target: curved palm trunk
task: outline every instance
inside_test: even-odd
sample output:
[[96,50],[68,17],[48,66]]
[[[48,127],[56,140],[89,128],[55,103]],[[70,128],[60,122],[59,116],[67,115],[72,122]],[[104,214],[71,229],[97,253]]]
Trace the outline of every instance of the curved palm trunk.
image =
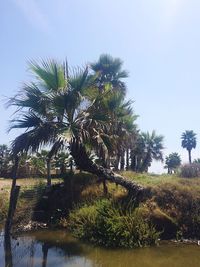
[[106,179],[108,181],[113,182],[117,184],[122,186],[128,190],[132,197],[136,199],[138,201],[142,199],[143,198],[146,191],[143,187],[137,184],[132,181],[127,179],[120,175],[113,172],[112,170],[104,168],[103,167],[96,164],[89,158],[85,149],[83,145],[77,141],[78,140],[73,139],[70,145],[70,150],[73,157],[77,165],[78,166],[83,170],[94,174],[98,176],[98,177],[102,177]]

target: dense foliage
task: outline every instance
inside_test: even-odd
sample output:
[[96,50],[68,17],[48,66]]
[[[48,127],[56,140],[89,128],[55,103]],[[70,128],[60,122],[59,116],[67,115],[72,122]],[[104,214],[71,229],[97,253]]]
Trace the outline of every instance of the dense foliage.
[[159,236],[159,234],[152,225],[151,225],[146,221],[144,219],[137,209],[133,209],[114,204],[110,201],[105,199],[106,200],[101,200],[89,205],[86,204],[80,208],[74,210],[70,213],[69,220],[69,226],[75,236],[84,240],[92,242],[96,244],[105,246],[110,247],[137,247],[148,246],[156,243]]
[[[90,160],[92,155],[96,155],[92,159],[105,168],[123,169],[127,169],[131,168],[137,171],[147,171],[153,160],[162,160],[163,140],[163,136],[157,136],[155,132],[149,133],[141,133],[137,128],[135,121],[137,117],[134,112],[132,106],[132,101],[126,99],[126,85],[123,79],[127,77],[127,72],[122,69],[122,61],[117,58],[113,58],[108,55],[101,55],[98,61],[90,64],[84,68],[70,69],[67,63],[59,63],[54,60],[50,60],[39,62],[31,62],[29,66],[36,79],[31,83],[25,84],[20,92],[14,97],[10,99],[9,104],[16,107],[18,117],[13,119],[10,128],[22,128],[26,131],[17,137],[12,144],[12,155],[16,156],[22,153],[35,153],[43,147],[48,145],[51,149],[46,157],[47,171],[49,177],[52,160],[59,151],[63,151],[71,153],[77,165],[81,165],[82,161],[81,156],[85,158],[84,168],[89,171],[95,171]],[[59,164],[63,171],[65,169]],[[50,176],[47,183],[50,183]]]
[[181,171],[180,174],[182,177],[189,178],[200,177],[200,164],[198,163],[194,163],[190,164],[186,164],[181,167]]
[[181,165],[181,160],[180,155],[177,155],[179,154],[175,152],[170,154],[168,154],[170,155],[166,157],[165,164],[166,164],[165,167],[166,168],[168,169],[168,174],[173,174],[171,173],[176,172],[177,168]]

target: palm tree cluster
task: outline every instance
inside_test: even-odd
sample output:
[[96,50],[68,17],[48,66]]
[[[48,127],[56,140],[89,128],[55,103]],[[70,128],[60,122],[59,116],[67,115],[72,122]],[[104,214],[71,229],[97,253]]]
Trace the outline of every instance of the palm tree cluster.
[[[128,73],[122,69],[123,62],[117,58],[113,58],[108,55],[101,55],[97,62],[90,64],[83,68],[69,68],[67,62],[61,63],[54,60],[47,60],[39,62],[31,61],[29,67],[36,80],[32,82],[24,85],[19,93],[9,100],[9,105],[15,106],[17,116],[11,122],[10,129],[17,128],[25,129],[25,132],[16,137],[12,144],[11,148],[13,157],[16,157],[22,153],[35,153],[39,151],[44,147],[48,147],[49,151],[47,156],[46,154],[48,170],[50,171],[52,158],[58,153],[64,151],[69,151],[77,166],[81,169],[95,174],[104,178],[124,185],[124,180],[109,170],[113,168],[116,170],[121,169],[130,168],[136,171],[147,171],[153,159],[162,160],[163,136],[157,136],[155,132],[149,133],[140,133],[135,122],[137,117],[132,108],[132,101],[126,99],[126,85],[123,78],[128,77]],[[94,153],[96,161],[91,158]],[[128,182],[125,182],[125,188]]]
[[[37,153],[31,154],[22,153],[20,157],[18,169],[18,173],[20,173],[20,177],[42,177],[46,176],[47,172],[47,168],[48,158],[49,151],[43,149]],[[65,175],[68,169],[73,167],[73,162],[71,157],[69,153],[63,152],[59,152],[56,156],[52,158],[52,168],[54,171],[54,175],[61,176]],[[10,149],[7,145],[3,144],[4,145],[0,145],[0,177],[10,177],[13,165]]]

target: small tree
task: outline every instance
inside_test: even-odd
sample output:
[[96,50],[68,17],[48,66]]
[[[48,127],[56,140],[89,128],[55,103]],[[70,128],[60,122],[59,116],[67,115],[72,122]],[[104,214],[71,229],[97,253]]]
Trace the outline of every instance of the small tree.
[[185,130],[187,131],[183,132],[181,137],[182,141],[182,147],[187,149],[189,158],[189,162],[191,165],[192,160],[191,159],[191,150],[194,148],[196,148],[196,133],[195,133],[191,130]]
[[166,164],[165,167],[166,168],[168,169],[168,174],[171,174],[176,171],[176,170],[181,164],[181,160],[180,155],[177,154],[179,153],[173,152],[175,153],[168,154],[170,155],[166,157],[165,164]]

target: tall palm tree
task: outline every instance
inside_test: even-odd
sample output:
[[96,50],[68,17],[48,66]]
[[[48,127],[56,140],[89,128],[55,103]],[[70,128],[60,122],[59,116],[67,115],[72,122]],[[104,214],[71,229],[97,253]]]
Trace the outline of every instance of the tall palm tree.
[[11,124],[11,128],[24,128],[26,131],[15,139],[12,144],[12,151],[13,155],[17,155],[22,152],[35,152],[43,146],[48,145],[52,145],[52,153],[57,153],[66,144],[77,165],[83,170],[93,173],[110,181],[120,184],[139,196],[138,192],[142,193],[144,189],[131,181],[127,181],[122,177],[94,163],[89,157],[87,146],[92,147],[94,151],[101,150],[105,151],[109,149],[110,142],[110,132],[113,120],[107,110],[103,110],[101,105],[106,96],[113,92],[106,90],[92,98],[92,92],[88,95],[88,90],[95,90],[94,77],[88,76],[88,68],[80,69],[70,73],[67,64],[60,64],[51,60],[47,61],[43,61],[39,64],[31,61],[30,68],[36,77],[36,81],[27,85],[25,84],[20,93],[14,97],[10,99],[10,105],[16,106],[18,113],[22,117],[12,120]]
[[192,161],[191,158],[191,152],[193,148],[196,148],[196,144],[197,142],[196,137],[196,133],[193,132],[193,130],[185,130],[187,131],[183,132],[181,137],[182,141],[182,147],[187,149],[189,158],[189,161],[190,165]]

